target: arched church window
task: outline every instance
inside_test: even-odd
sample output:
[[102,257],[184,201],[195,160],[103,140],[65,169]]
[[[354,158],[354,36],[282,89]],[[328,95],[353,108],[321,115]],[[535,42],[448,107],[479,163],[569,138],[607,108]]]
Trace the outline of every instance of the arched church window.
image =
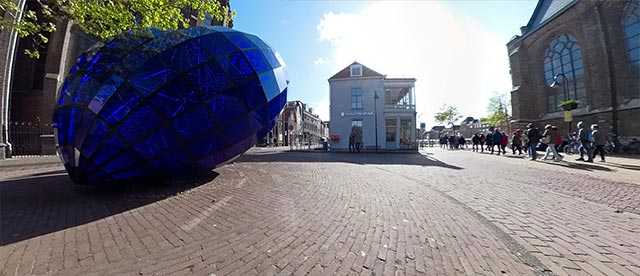
[[628,54],[630,62],[630,85],[631,97],[636,98],[640,97],[640,0],[632,0],[626,8],[623,24]]
[[[545,81],[548,88],[554,81],[554,77],[563,74],[569,83],[562,83],[566,80],[560,76],[557,81],[562,85],[556,89],[549,89],[550,93],[547,95],[548,99],[548,112],[554,112],[562,110],[559,106],[560,102],[570,99],[574,99],[580,101],[579,107],[586,106],[586,93],[583,62],[581,52],[581,48],[573,36],[567,34],[563,34],[551,41],[548,47],[544,61],[544,67]],[[568,93],[564,92],[568,89]]]

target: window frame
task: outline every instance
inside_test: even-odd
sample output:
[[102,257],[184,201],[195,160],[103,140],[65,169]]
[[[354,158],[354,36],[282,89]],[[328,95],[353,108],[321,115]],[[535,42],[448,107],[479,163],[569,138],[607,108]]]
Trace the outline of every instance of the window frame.
[[362,110],[363,108],[363,92],[361,87],[352,87],[351,90],[351,109],[354,110]]
[[[629,74],[629,87],[630,91],[629,96],[632,98],[640,98],[640,75],[640,42],[637,40],[640,40],[640,0],[631,0],[625,8],[625,14],[622,19],[622,27],[625,39],[625,45],[627,49],[627,56],[629,60],[628,66]],[[637,33],[630,36],[630,32],[635,30]],[[635,42],[635,46],[631,44]]]
[[[559,107],[559,103],[565,100],[564,85],[567,85],[568,98],[580,101],[579,107],[586,106],[587,99],[586,82],[586,75],[581,47],[575,38],[569,34],[564,33],[549,42],[543,62],[543,75],[547,88],[555,81],[554,77],[562,73],[568,82],[555,89],[549,89],[549,94],[547,94],[547,112],[557,112],[563,110]],[[564,81],[564,78],[558,81]]]
[[[359,77],[363,76],[363,74],[362,65],[356,64],[350,66],[350,77]],[[354,69],[358,69],[359,70],[359,74],[354,74]]]

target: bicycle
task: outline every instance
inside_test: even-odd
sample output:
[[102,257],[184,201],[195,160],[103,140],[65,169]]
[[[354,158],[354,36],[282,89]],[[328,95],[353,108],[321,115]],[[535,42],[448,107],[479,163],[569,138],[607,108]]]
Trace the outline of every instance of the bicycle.
[[635,138],[631,138],[631,143],[630,141],[629,145],[623,146],[622,150],[626,153],[636,154],[640,154],[640,142],[639,140]]
[[606,155],[608,155],[615,152],[615,145],[611,142],[607,142],[607,144],[605,144],[603,148]]
[[564,152],[567,154],[571,155],[572,154],[577,154],[580,152],[579,149],[581,145],[582,144],[578,141],[574,139],[572,139],[564,148]]

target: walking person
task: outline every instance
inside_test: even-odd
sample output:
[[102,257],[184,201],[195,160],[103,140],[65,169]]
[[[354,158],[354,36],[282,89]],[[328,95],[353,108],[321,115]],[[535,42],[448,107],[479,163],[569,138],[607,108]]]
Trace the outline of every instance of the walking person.
[[[581,157],[575,160],[577,161],[593,162],[593,160],[591,150],[591,142],[589,139],[589,131],[584,129],[583,126],[583,122],[581,121],[577,123],[577,127],[579,128],[578,135],[578,140],[579,138],[581,144],[579,148],[580,156]],[[587,156],[587,160],[584,159],[585,154]]]
[[362,128],[357,128],[355,134],[354,138],[355,148],[358,153],[360,153],[362,148],[363,138]]
[[492,135],[492,139],[491,154],[495,153],[494,152],[494,147],[497,147],[498,149],[497,155],[500,155],[500,147],[502,140],[502,135],[499,130],[497,127]]
[[486,140],[486,138],[484,134],[482,134],[480,135],[479,146],[482,154],[483,152],[484,154],[484,147]]
[[487,133],[486,138],[486,149],[487,151],[491,150],[493,142],[492,133],[490,132],[491,133]]
[[503,155],[506,155],[506,150],[505,150],[508,144],[509,140],[509,138],[507,134],[503,131],[501,133],[502,137],[500,145],[501,150],[502,148]]
[[349,152],[354,152],[355,150],[355,141],[354,143],[355,133],[353,127],[352,130],[349,136],[348,144],[349,150]]
[[599,161],[604,162],[605,162],[605,155],[604,146],[606,145],[608,138],[607,140],[607,135],[603,130],[599,130],[599,128],[597,124],[593,124],[591,127],[592,131],[592,137],[595,148],[591,157],[591,159],[595,158],[598,153],[600,153],[601,160]]
[[530,160],[534,162],[537,158],[537,152],[536,148],[538,144],[540,141],[540,133],[536,126],[532,123],[531,123],[527,125],[527,130],[526,134],[528,142],[527,141],[527,146],[528,152],[531,158]]
[[518,152],[518,155],[522,155],[522,143],[520,129],[518,129],[513,133],[512,138],[512,154],[516,155],[515,154],[517,149]]
[[559,135],[557,129],[553,129],[551,125],[550,126],[549,124],[545,126],[545,130],[542,136],[543,136],[547,143],[547,148],[545,154],[542,159],[546,160],[549,155],[549,153],[551,153],[554,161],[560,161],[563,159],[562,158],[558,153],[555,146],[558,138],[557,136]]
[[458,139],[458,141],[459,149],[464,150],[466,149],[466,140],[461,134]]
[[477,152],[478,150],[478,146],[480,142],[480,138],[477,133],[473,135],[472,140],[472,150],[473,152]]

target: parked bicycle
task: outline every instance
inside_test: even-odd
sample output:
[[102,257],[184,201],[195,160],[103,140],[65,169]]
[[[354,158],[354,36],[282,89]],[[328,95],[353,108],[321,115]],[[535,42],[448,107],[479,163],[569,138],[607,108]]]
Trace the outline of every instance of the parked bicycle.
[[564,152],[567,154],[577,154],[579,153],[579,149],[581,145],[580,141],[578,141],[576,137],[572,137],[569,142],[564,148]]
[[622,150],[626,153],[636,154],[640,154],[640,142],[639,140],[635,138],[631,138],[631,143],[630,141],[629,145],[623,146]]

